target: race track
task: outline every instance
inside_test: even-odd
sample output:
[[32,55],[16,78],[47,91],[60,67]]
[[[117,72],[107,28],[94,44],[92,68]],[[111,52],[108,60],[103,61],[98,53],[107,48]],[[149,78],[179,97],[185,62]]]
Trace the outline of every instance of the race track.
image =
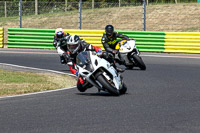
[[[76,88],[54,92],[26,96],[7,98],[0,98],[0,133],[85,133],[200,133],[200,55],[192,54],[169,54],[147,53],[142,53],[142,57],[147,67],[147,71],[142,71],[137,68],[131,70],[127,70],[122,74],[127,85],[128,89],[127,94],[117,97],[111,96],[105,92],[98,93],[96,88],[92,88],[83,93],[79,93]],[[38,68],[60,71],[70,73],[67,66],[60,64],[58,55],[52,50],[34,50],[4,49],[0,49],[0,63],[5,63]]]

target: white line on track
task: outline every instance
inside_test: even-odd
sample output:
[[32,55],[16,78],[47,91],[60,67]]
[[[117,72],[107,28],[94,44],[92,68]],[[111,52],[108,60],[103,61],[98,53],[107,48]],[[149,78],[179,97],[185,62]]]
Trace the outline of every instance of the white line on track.
[[[18,95],[8,96],[0,97],[0,99],[11,98],[15,97],[19,97],[33,95],[46,93],[60,91],[65,90],[72,89],[77,86],[72,86],[74,87],[64,88],[53,90],[44,91],[40,92],[30,93]],[[76,77],[75,76],[75,75],[67,73],[57,71],[53,70],[43,69],[36,68],[23,66],[16,65],[3,63],[0,63],[0,65],[10,66],[15,67],[27,69],[37,70],[40,71],[50,72],[60,74],[66,74],[72,76]]]
[[23,54],[58,54],[54,52],[55,53],[51,52],[37,52],[23,51],[0,51],[2,53],[7,53],[18,54],[16,53]]
[[152,57],[156,57],[169,58],[185,58],[183,59],[187,58],[196,59],[200,59],[200,56],[194,56],[190,55],[192,56],[182,55],[155,55],[151,54],[153,55],[149,54],[151,55],[145,54],[144,54],[140,56]]

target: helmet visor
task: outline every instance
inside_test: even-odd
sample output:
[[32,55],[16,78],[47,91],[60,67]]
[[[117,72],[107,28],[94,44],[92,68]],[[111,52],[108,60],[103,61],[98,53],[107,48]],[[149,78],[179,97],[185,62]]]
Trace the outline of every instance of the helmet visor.
[[111,38],[113,35],[112,33],[111,35],[106,35],[109,37],[107,38]]
[[58,38],[62,38],[62,34],[58,34],[57,36]]
[[60,39],[62,38],[64,34],[61,32],[57,32],[56,36],[59,40]]
[[75,49],[77,49],[75,48],[79,45],[77,44],[70,44],[69,47],[69,49],[73,51]]
[[76,53],[78,50],[79,44],[70,44],[69,43],[68,48],[71,53]]
[[107,36],[112,36],[113,34],[113,30],[112,29],[108,29],[106,32]]

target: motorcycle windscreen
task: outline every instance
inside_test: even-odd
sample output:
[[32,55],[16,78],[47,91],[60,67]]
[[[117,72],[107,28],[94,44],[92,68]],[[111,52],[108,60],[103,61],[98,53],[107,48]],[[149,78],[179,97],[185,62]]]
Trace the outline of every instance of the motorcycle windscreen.
[[77,55],[76,60],[76,64],[81,67],[89,71],[93,71],[94,69],[91,63],[90,55],[88,51],[85,51],[81,52]]

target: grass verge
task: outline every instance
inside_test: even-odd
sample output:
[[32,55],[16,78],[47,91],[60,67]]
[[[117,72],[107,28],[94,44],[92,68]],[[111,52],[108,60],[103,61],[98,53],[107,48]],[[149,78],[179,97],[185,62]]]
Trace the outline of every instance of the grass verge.
[[57,89],[70,87],[75,85],[76,83],[75,79],[74,78],[67,75],[54,74],[50,73],[37,73],[27,72],[11,71],[0,69],[0,96],[8,96],[21,94],[37,92],[48,90],[53,90]]

